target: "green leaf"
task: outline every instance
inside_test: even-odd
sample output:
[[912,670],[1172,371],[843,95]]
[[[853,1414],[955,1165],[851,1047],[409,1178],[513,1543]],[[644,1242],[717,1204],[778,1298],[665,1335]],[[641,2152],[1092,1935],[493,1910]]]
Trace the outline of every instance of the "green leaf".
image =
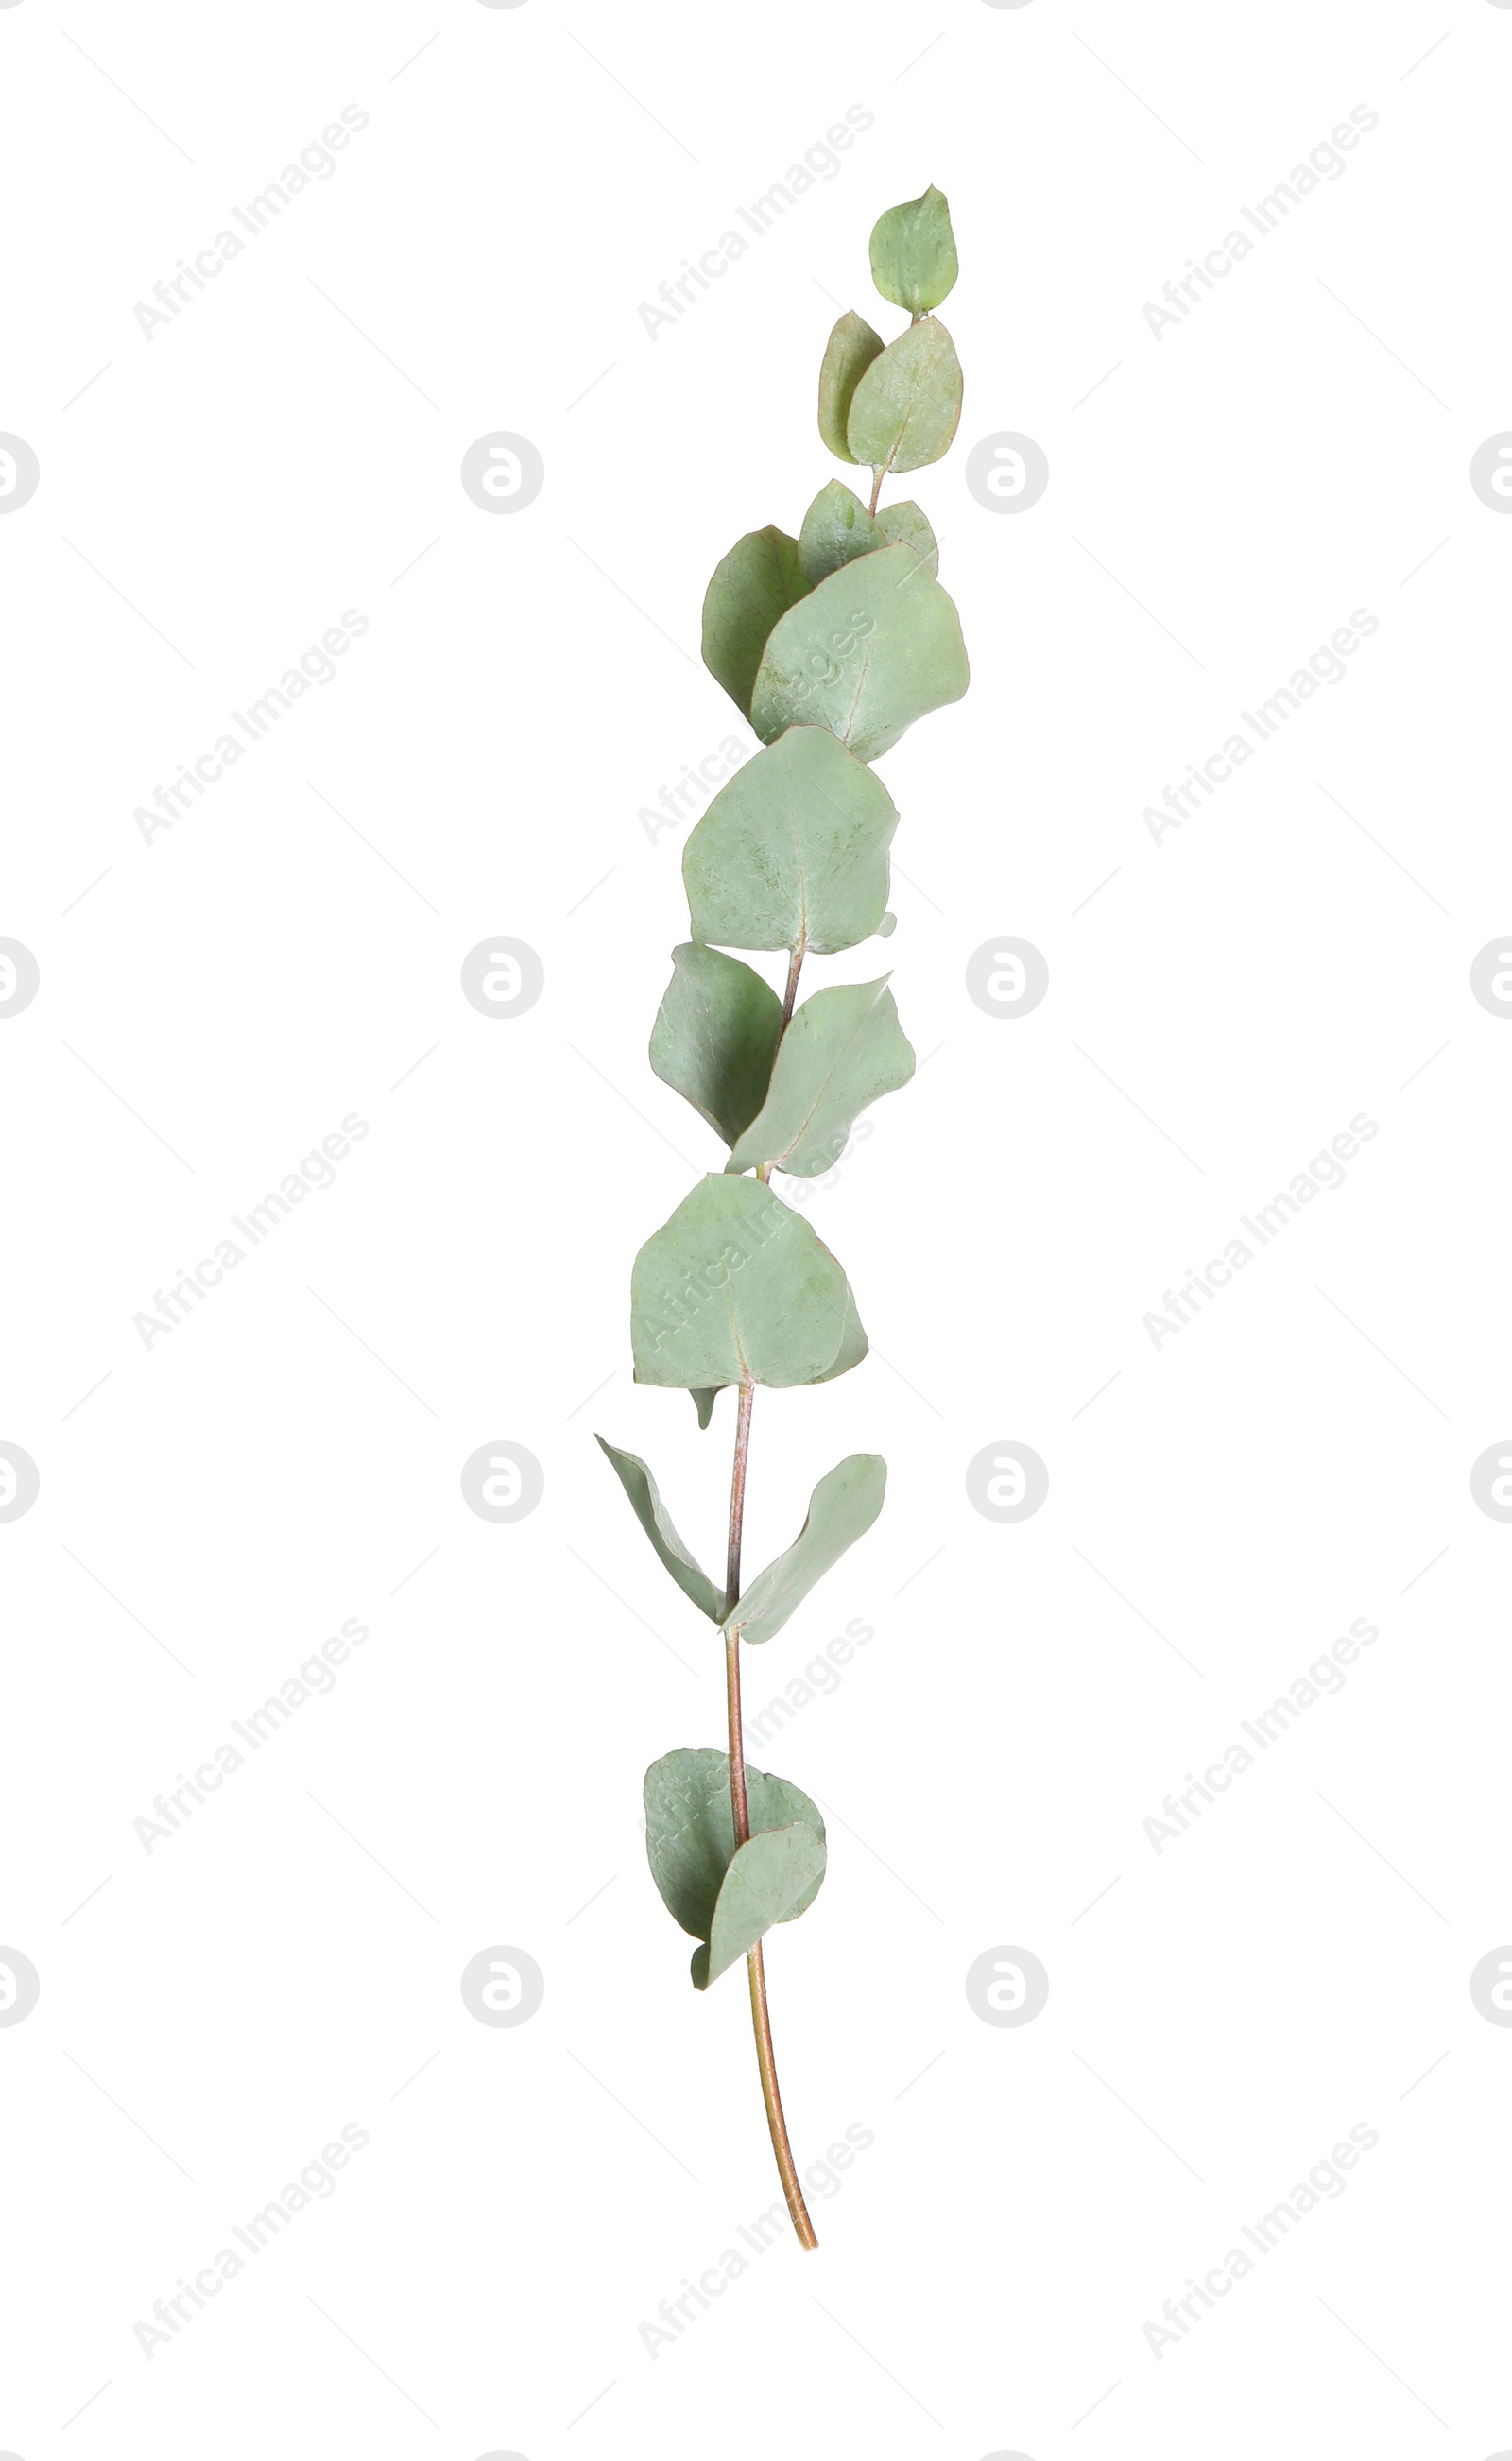
[[756,1645],[770,1639],[783,1626],[822,1575],[873,1525],[883,1508],[887,1467],[882,1457],[860,1453],[840,1463],[813,1489],[808,1515],[796,1542],[750,1583],[725,1617],[726,1633],[738,1626],[744,1640]]
[[880,548],[887,543],[879,527],[854,492],[838,481],[831,481],[820,491],[805,513],[799,536],[799,551],[801,569],[811,587],[857,557]]
[[710,1425],[713,1406],[719,1392],[726,1388],[719,1386],[689,1388],[695,1406],[700,1431],[705,1430]]
[[847,434],[856,460],[884,470],[905,472],[939,460],[949,448],[960,419],[963,391],[962,370],[949,333],[936,319],[928,318],[908,328],[870,367],[859,384],[852,404]]
[[877,518],[878,525],[888,543],[908,545],[924,564],[930,576],[938,578],[938,546],[930,524],[918,504],[909,499],[883,508]]
[[808,587],[799,563],[797,542],[774,525],[745,535],[717,566],[703,602],[702,653],[706,666],[749,718],[752,691],[765,643],[779,617],[806,594]]
[[834,1380],[856,1366],[866,1357],[868,1345],[856,1310],[854,1296],[850,1295],[840,1346],[835,1359],[827,1370],[813,1381],[820,1383]]
[[821,439],[830,451],[845,462],[856,460],[846,442],[846,422],[855,387],[870,363],[884,348],[882,338],[856,311],[848,311],[838,320],[828,339],[820,372],[819,393],[819,426]]
[[666,1224],[640,1249],[631,1274],[631,1324],[635,1380],[641,1383],[696,1389],[739,1382],[745,1374],[760,1384],[781,1388],[819,1380],[837,1368],[841,1348],[861,1343],[856,1357],[864,1356],[864,1336],[851,1326],[855,1304],[843,1271],[807,1224],[759,1181],[710,1173],[689,1193]]
[[[874,934],[884,910],[888,888],[887,852],[899,816],[883,783],[822,725],[797,725],[744,765],[720,790],[687,840],[683,867],[694,935],[701,942],[746,948],[834,953]],[[908,550],[893,548],[830,578],[816,595],[839,589],[841,607],[856,573],[894,558],[917,570]]]
[[734,1854],[714,1910],[708,1946],[695,1950],[690,1965],[694,1987],[702,1990],[752,1949],[777,1922],[792,1919],[817,1892],[824,1873],[826,1855],[823,1841],[806,1822],[799,1822],[751,1836]]
[[818,992],[799,1008],[782,1038],[763,1107],[735,1145],[727,1169],[737,1173],[766,1162],[799,1177],[815,1177],[831,1168],[843,1150],[856,1117],[874,1101],[907,1082],[915,1071],[915,1053],[900,1026],[887,976],[868,984],[834,986]]
[[920,198],[890,209],[880,218],[870,236],[870,259],[874,282],[881,295],[918,316],[937,307],[954,287],[958,274],[958,259],[946,196],[932,184]]
[[689,1101],[728,1144],[734,1145],[764,1102],[782,1025],[781,1003],[776,993],[753,969],[711,947],[689,943],[672,950],[674,974],[662,1001],[650,1037],[650,1057],[653,1072]]
[[703,1571],[676,1530],[662,1501],[653,1477],[644,1461],[599,1437],[595,1438],[620,1478],[634,1511],[661,1562],[692,1603],[717,1623],[725,1613],[726,1596]]
[[[955,605],[905,544],[862,557],[830,576],[778,621],[766,646],[753,696],[751,718],[756,733],[769,744],[790,727],[826,727],[863,763],[889,750],[917,718],[964,696],[970,678]],[[730,789],[726,786],[693,833],[689,852]],[[735,785],[760,768],[760,755],[738,774]],[[732,946],[779,946],[735,936]],[[726,937],[705,931],[694,921],[698,937]],[[830,947],[852,945],[859,931]],[[880,907],[864,929],[875,931]]]
[[877,935],[884,938],[892,935],[897,927],[896,915],[890,912],[885,912],[877,928]]
[[[727,1755],[720,1750],[681,1748],[666,1755],[647,1769],[644,1786],[648,1857],[659,1894],[679,1926],[699,1940],[708,1940],[719,1894],[735,1850]],[[800,1787],[746,1766],[749,1824],[753,1834],[781,1830],[801,1820],[823,1841],[825,1827],[818,1809]],[[796,1919],[818,1894],[817,1881],[782,1919]]]

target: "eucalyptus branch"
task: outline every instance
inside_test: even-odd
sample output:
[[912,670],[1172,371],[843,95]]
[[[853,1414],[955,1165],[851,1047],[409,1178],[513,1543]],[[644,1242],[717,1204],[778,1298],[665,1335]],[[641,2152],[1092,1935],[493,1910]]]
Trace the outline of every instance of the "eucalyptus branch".
[[[741,1716],[741,1646],[769,1642],[883,1509],[886,1466],[874,1454],[854,1454],[819,1480],[798,1539],[743,1587],[741,1554],[755,1389],[821,1383],[861,1365],[868,1347],[846,1274],[801,1217],[774,1191],[772,1172],[814,1179],[841,1157],[859,1114],[915,1070],[886,976],[797,996],[805,953],[836,953],[895,928],[885,904],[897,809],[871,766],[918,717],[962,697],[969,677],[956,610],[937,582],[938,547],[925,513],[910,501],[878,511],[884,477],[938,461],[957,432],[963,380],[952,342],[932,312],[957,279],[956,252],[946,199],[935,189],[883,215],[870,236],[871,269],[881,295],[910,311],[910,325],[889,344],[852,310],[832,329],[819,378],[819,433],[840,460],[872,468],[870,505],[835,480],[819,490],[796,538],[773,525],[745,535],[717,567],[703,606],[703,658],[764,745],[718,792],[690,837],[682,865],[692,921],[650,1035],[651,1068],[692,1104],[729,1150],[638,1252],[630,1288],[635,1380],[688,1391],[706,1428],[722,1389],[737,1392],[724,1588],[719,1589],[681,1539],[645,1462],[599,1438],[661,1563],[691,1602],[720,1627],[726,1648],[727,1750],[678,1748],[653,1764],[645,1780],[648,1854],[663,1901],[695,1941],[691,1979],[700,1992],[745,1957],[763,2099],[783,2192],[801,2245],[817,2246],[781,2107],[767,2003],[763,1938],[814,1902],[826,1869],[824,1821],[803,1789],[746,1763]],[[728,949],[788,952],[785,994],[727,952]]]

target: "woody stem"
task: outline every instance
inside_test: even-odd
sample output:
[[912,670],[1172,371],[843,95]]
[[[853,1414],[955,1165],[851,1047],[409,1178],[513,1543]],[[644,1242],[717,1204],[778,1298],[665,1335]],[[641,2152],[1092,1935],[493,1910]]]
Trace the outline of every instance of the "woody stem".
[[[806,2251],[818,2248],[817,2236],[804,2201],[789,2140],[777,2072],[766,1990],[762,1947],[759,1942],[749,1952],[747,1961],[754,2028],[764,2106],[781,2184],[797,2236]],[[740,1633],[738,1623],[729,1630],[726,1641],[726,1673],[731,1798],[735,1849],[749,1841],[750,1830],[742,1728],[739,1658]],[[739,1597],[742,1526],[755,1384],[747,1375],[740,1383],[732,1485],[727,1568],[727,1614]],[[790,981],[790,1004],[800,958],[795,957]]]
[[[817,2236],[803,2198],[790,2145],[777,2079],[768,2006],[762,1947],[759,1941],[748,1956],[748,1973],[756,2044],[764,2105],[780,2180],[796,2234],[805,2250],[817,2249]],[[726,1676],[730,1781],[735,1843],[737,1849],[749,1840],[750,1829],[741,1712],[739,1626],[735,1624],[726,1637]],[[727,1565],[727,1615],[734,1609],[740,1595],[741,1546],[755,1381],[747,1375],[740,1383],[732,1481]],[[792,1018],[806,944],[805,933],[791,953],[778,1040]],[[764,1184],[770,1175],[767,1165],[761,1165],[756,1174]]]

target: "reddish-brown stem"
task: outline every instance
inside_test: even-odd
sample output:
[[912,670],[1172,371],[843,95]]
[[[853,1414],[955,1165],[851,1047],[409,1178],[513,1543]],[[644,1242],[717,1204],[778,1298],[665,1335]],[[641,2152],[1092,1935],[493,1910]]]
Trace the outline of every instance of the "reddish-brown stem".
[[[762,1948],[758,1942],[747,1957],[755,2039],[764,2105],[778,2172],[795,2232],[805,2250],[815,2250],[819,2243],[802,2194],[789,2140],[777,2079],[767,2001]],[[726,1637],[726,1667],[730,1779],[735,1847],[748,1842],[750,1831],[742,1726],[739,1655],[739,1626],[735,1625]],[[739,1595],[741,1532],[754,1387],[746,1379],[740,1385],[733,1475],[727,1580],[728,1600],[733,1607]]]
[[868,509],[869,514],[874,518],[877,510],[885,471],[885,467],[879,467],[874,470],[874,483]]
[[[764,2104],[777,2169],[795,2232],[804,2250],[816,2250],[818,2241],[798,2177],[781,2103],[768,2008],[762,1949],[759,1942],[748,1955],[748,1971],[756,2045]],[[742,1530],[755,1383],[746,1376],[740,1383],[732,1480],[727,1560],[726,1613],[733,1611],[740,1595]],[[736,1848],[749,1841],[750,1830],[742,1723],[739,1653],[740,1632],[737,1623],[727,1633],[726,1676],[730,1782],[734,1832]],[[791,955],[780,1029],[785,1032],[794,1009],[804,949],[802,940]],[[769,1173],[763,1165],[757,1175],[765,1182]]]
[[785,1032],[793,1015],[800,971],[806,950],[806,937],[800,939],[791,955],[780,1022],[778,1041]]
[[[738,1626],[726,1635],[727,1712],[731,1793],[735,1846],[743,1845],[750,1836],[741,1719]],[[742,1527],[754,1390],[751,1380],[742,1380],[739,1393],[731,1494],[726,1593],[728,1613],[739,1596]]]

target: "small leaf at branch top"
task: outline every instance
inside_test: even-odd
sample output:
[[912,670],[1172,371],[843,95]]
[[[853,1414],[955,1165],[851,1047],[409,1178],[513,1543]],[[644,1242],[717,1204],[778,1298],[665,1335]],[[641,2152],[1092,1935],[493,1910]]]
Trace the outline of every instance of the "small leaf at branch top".
[[716,567],[705,596],[702,624],[702,653],[706,666],[749,718],[752,691],[765,642],[782,613],[805,595],[808,588],[799,564],[797,542],[773,524],[744,536]]
[[743,1374],[763,1384],[778,1388],[818,1381],[836,1369],[841,1347],[865,1343],[854,1322],[854,1303],[844,1272],[807,1224],[759,1181],[710,1173],[690,1192],[667,1223],[639,1251],[631,1275],[631,1324],[635,1380],[641,1383],[695,1389],[740,1381]]
[[949,448],[960,419],[964,379],[951,337],[940,322],[930,317],[908,328],[872,365],[858,386],[849,416],[848,437],[856,460],[888,471],[905,472],[939,460]]
[[[753,697],[750,720],[768,744],[789,727],[826,727],[863,763],[889,750],[916,718],[963,696],[970,678],[955,605],[905,544],[863,556],[833,574],[779,620],[766,645]],[[731,787],[726,786],[693,834],[690,849]],[[759,767],[759,756],[732,783]],[[735,939],[734,945],[778,945]]]
[[672,950],[674,974],[662,1001],[650,1037],[650,1057],[653,1072],[689,1101],[730,1145],[735,1143],[764,1102],[781,1029],[781,1003],[775,992],[753,969],[711,947],[689,943]]
[[734,1147],[727,1169],[735,1173],[767,1162],[797,1177],[815,1177],[831,1168],[841,1156],[857,1116],[879,1097],[906,1083],[915,1071],[915,1053],[901,1028],[887,976],[869,984],[836,986],[820,991],[799,1008],[782,1038],[763,1107]]
[[[665,1755],[647,1770],[644,1788],[648,1857],[656,1886],[676,1923],[696,1938],[708,1941],[719,1894],[735,1851],[727,1754],[718,1750],[683,1748]],[[802,1821],[823,1841],[824,1825],[817,1808],[800,1788],[786,1781],[746,1766],[749,1824],[754,1835]],[[782,1919],[792,1919],[807,1909],[818,1890],[818,1879]]]
[[846,423],[855,388],[867,367],[884,347],[883,339],[856,311],[848,311],[840,318],[830,333],[821,366],[819,393],[819,426],[821,439],[830,451],[846,463],[856,460],[846,441]]
[[720,1622],[725,1611],[726,1596],[703,1571],[676,1530],[662,1501],[653,1477],[644,1461],[599,1437],[595,1438],[617,1473],[637,1516],[661,1562],[690,1599],[715,1622]]
[[820,491],[804,514],[799,548],[801,570],[812,587],[843,565],[888,544],[884,535],[853,491],[837,481],[831,481]]
[[859,1454],[841,1462],[813,1490],[808,1516],[796,1542],[750,1583],[725,1619],[726,1632],[738,1625],[744,1640],[756,1644],[767,1641],[778,1632],[822,1575],[873,1525],[883,1508],[887,1467],[881,1456]]
[[889,543],[908,545],[918,556],[931,577],[938,578],[938,546],[930,524],[918,504],[909,499],[883,508],[878,517],[878,525]]
[[695,1951],[690,1966],[694,1987],[702,1990],[753,1948],[777,1922],[792,1919],[822,1881],[826,1858],[823,1841],[806,1822],[799,1822],[753,1836],[735,1851],[716,1903],[708,1945]]
[[939,305],[949,292],[958,278],[958,257],[946,196],[932,184],[920,198],[890,209],[878,220],[870,238],[870,257],[874,282],[882,296],[920,316]]
[[[695,938],[706,943],[763,950],[839,952],[874,934],[889,891],[887,852],[899,817],[884,785],[822,725],[795,725],[745,765],[722,787],[689,837],[682,864]],[[831,577],[816,594],[845,588],[869,563],[917,567],[907,549],[892,549]]]

